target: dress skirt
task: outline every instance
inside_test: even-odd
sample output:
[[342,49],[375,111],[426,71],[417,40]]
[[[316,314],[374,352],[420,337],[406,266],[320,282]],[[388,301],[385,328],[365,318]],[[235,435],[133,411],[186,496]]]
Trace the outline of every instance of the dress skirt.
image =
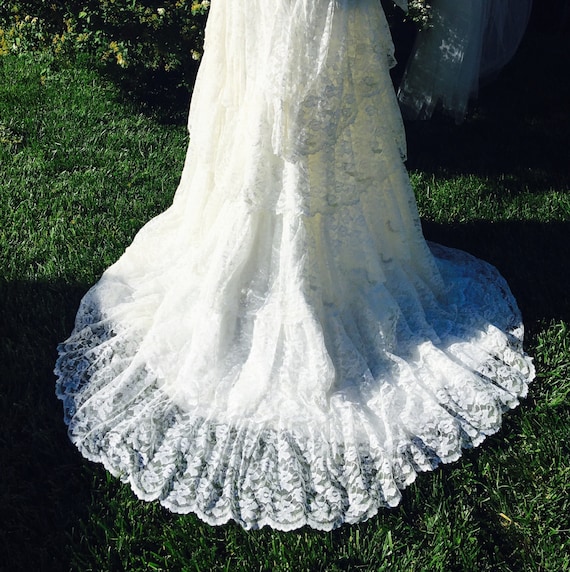
[[59,346],[57,396],[63,401],[70,437],[86,458],[99,462],[131,487],[140,499],[157,500],[173,512],[192,512],[211,525],[233,520],[248,529],[267,525],[284,531],[307,525],[324,530],[368,519],[382,507],[394,507],[417,473],[460,458],[462,448],[474,446],[499,429],[503,412],[517,405],[534,373],[531,361],[522,350],[522,319],[507,284],[493,267],[465,253],[425,242],[405,165],[404,131],[389,71],[394,51],[382,7],[377,0],[252,0],[246,4],[215,0],[210,8],[205,49],[189,113],[190,145],[173,206],[144,226],[122,256],[83,298],[71,337]]

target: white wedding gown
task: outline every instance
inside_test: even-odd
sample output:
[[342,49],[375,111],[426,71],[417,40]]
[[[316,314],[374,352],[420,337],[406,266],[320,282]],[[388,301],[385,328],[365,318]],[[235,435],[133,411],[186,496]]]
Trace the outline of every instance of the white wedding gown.
[[214,0],[209,17],[204,59],[198,76],[189,117],[191,140],[179,188],[171,208],[145,225],[125,253],[83,298],[72,336],[59,347],[57,394],[63,401],[71,439],[88,459],[98,461],[132,487],[140,499],[157,500],[174,512],[193,512],[212,525],[233,519],[248,529],[266,525],[285,530],[307,525],[324,530],[369,518],[381,508],[398,504],[402,490],[420,472],[459,458],[462,447],[474,446],[499,429],[503,411],[516,406],[533,376],[533,365],[522,349],[523,328],[517,306],[506,284],[494,268],[468,254],[424,242],[413,194],[403,162],[404,133],[388,67],[393,63],[391,38],[378,0],[252,0],[247,7],[224,0]]

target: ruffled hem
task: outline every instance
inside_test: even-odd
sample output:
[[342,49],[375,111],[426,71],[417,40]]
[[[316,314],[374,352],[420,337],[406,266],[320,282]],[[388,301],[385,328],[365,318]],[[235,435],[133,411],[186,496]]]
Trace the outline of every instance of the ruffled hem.
[[[234,425],[214,422],[183,411],[164,394],[158,395],[150,389],[143,403],[133,404],[132,418],[114,419],[112,428],[105,423],[86,431],[76,419],[69,422],[70,438],[88,460],[102,463],[109,472],[129,484],[139,499],[159,502],[174,513],[194,513],[209,525],[220,525],[233,520],[246,529],[256,529],[266,526],[285,531],[308,525],[318,530],[330,530],[341,525],[364,521],[374,516],[381,508],[398,506],[401,498],[401,490],[414,482],[419,472],[432,470],[440,464],[457,461],[461,455],[460,449],[478,445],[488,436],[499,430],[500,422],[481,433],[451,412],[429,434],[411,437],[407,443],[400,443],[390,455],[378,441],[370,421],[347,407],[339,414],[337,431],[349,437],[332,441],[317,427],[305,427],[302,432],[291,429],[273,429],[244,420]],[[355,424],[368,430],[367,441],[348,438],[356,433]],[[506,404],[497,404],[501,411],[519,404],[515,397]]]
[[500,427],[502,412],[516,405],[534,374],[531,360],[523,354],[521,317],[507,285],[494,268],[466,254],[434,245],[429,250],[423,238],[412,191],[400,156],[404,150],[403,130],[388,70],[392,45],[378,0],[301,2],[256,0],[256,7],[237,11],[223,1],[214,3],[208,20],[207,47],[190,110],[191,143],[181,183],[172,207],[145,225],[122,257],[83,298],[72,337],[59,347],[57,395],[62,399],[71,439],[88,459],[101,462],[145,500],[157,499],[174,512],[192,512],[213,525],[233,519],[246,529],[268,525],[285,531],[305,525],[325,530],[372,517],[381,507],[398,505],[402,490],[422,471],[459,458],[462,447],[475,446]]
[[[396,347],[391,352],[393,378],[380,381],[365,394],[352,395],[347,389],[329,392],[325,411],[315,409],[315,417],[259,421],[254,415],[232,416],[225,412],[182,405],[175,395],[164,390],[164,382],[138,359],[134,332],[104,320],[85,300],[78,317],[79,329],[59,348],[57,396],[63,401],[70,437],[87,459],[102,463],[112,474],[129,483],[136,495],[146,501],[156,500],[175,513],[194,513],[208,524],[219,525],[233,519],[247,530],[265,526],[288,531],[305,525],[328,531],[342,524],[360,522],[373,516],[383,507],[395,507],[401,500],[401,490],[414,481],[418,473],[458,459],[463,448],[476,446],[500,428],[503,412],[518,405],[518,399],[525,396],[534,372],[531,359],[522,352],[522,328],[516,311],[511,312],[512,326],[505,331],[490,324],[486,331],[467,334],[467,327],[461,324],[438,345],[426,341],[414,356],[398,357]],[[515,303],[505,283],[492,267],[464,253],[431,244],[445,279],[453,273],[460,283],[467,275],[494,285],[496,297],[488,303],[498,309],[500,297],[508,308]]]

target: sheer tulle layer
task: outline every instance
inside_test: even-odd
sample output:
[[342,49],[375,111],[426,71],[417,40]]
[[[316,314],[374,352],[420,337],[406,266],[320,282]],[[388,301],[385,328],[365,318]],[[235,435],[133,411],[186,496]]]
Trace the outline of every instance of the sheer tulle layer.
[[522,350],[522,321],[512,296],[496,269],[464,253],[425,243],[404,163],[403,129],[388,69],[394,60],[387,26],[378,0],[257,0],[244,11],[217,0],[209,16],[206,49],[190,111],[191,140],[181,182],[172,207],[143,227],[129,248],[83,299],[71,337],[59,347],[57,395],[63,400],[71,438],[86,457],[103,463],[145,499],[157,499],[176,512],[193,512],[214,525],[233,519],[248,529],[268,525],[285,530],[308,524],[322,530],[368,518],[383,506],[394,506],[416,473],[458,458],[462,447],[475,445],[499,428],[503,411],[516,405],[533,376],[532,363]]
[[419,33],[409,64],[401,83],[398,95],[404,116],[410,119],[428,119],[438,107],[455,116],[458,122],[463,121],[470,98],[477,95],[480,81],[499,72],[515,54],[526,28],[532,7],[532,0],[438,0],[433,3],[431,26]]

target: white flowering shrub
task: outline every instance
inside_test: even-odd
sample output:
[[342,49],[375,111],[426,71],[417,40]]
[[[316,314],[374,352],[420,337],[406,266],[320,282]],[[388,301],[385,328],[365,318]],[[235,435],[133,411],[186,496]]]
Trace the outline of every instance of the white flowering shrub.
[[419,28],[423,28],[429,26],[431,7],[429,0],[408,0],[408,13],[406,18],[416,23]]

